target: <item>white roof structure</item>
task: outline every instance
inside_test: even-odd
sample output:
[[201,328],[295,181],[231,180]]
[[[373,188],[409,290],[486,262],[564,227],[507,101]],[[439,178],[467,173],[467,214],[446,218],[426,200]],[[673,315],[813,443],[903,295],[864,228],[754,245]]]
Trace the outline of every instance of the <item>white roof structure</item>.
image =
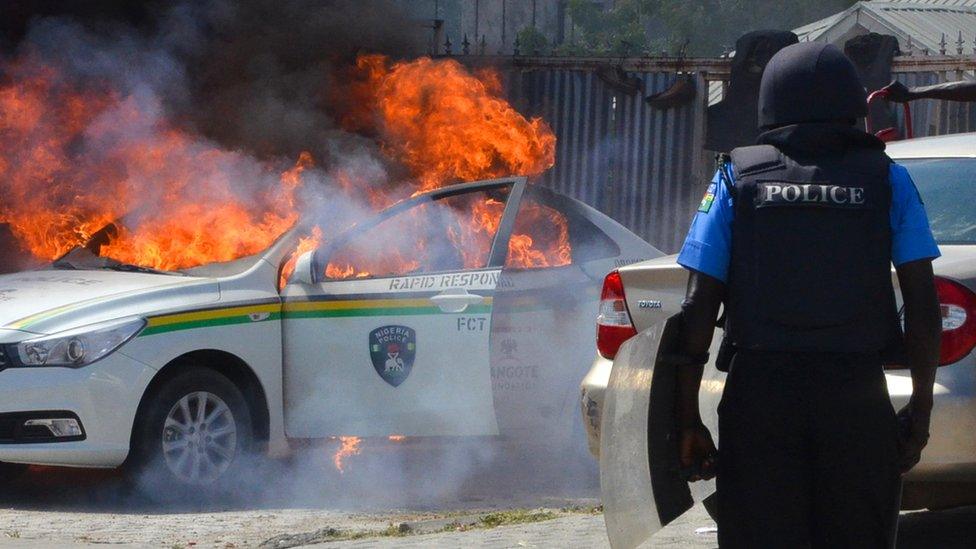
[[887,1],[862,1],[841,12],[793,30],[801,41],[826,41],[841,46],[851,37],[872,32],[892,35],[898,38],[900,47],[903,52],[928,50],[929,54],[938,54],[944,46],[947,54],[956,54],[960,46],[965,53],[971,53],[976,46],[976,0],[891,0]]
[[[860,1],[843,11],[792,30],[801,41],[827,41],[841,48],[852,37],[872,32],[896,36],[903,54],[921,55],[926,52],[932,55],[940,55],[944,36],[946,54],[953,55],[958,53],[959,49],[968,54],[976,52],[976,0],[888,0],[884,1]],[[713,104],[722,99],[722,83],[712,81],[709,86],[709,104]]]

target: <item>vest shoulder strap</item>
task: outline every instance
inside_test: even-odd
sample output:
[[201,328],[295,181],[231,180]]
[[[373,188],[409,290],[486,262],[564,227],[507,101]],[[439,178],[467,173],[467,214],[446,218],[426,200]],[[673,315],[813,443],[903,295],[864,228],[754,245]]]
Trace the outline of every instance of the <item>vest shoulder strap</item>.
[[853,152],[848,155],[848,159],[851,164],[858,167],[860,172],[871,174],[882,174],[886,176],[893,161],[884,151],[870,150]]
[[753,146],[735,148],[731,153],[731,158],[736,179],[751,175],[785,168],[786,166],[781,153],[777,148],[771,145],[757,145]]

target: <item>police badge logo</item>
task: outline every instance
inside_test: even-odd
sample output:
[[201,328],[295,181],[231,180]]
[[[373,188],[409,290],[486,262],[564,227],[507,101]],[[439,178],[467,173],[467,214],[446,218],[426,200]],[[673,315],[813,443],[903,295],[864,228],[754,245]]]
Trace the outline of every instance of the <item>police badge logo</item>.
[[380,327],[374,330],[369,334],[370,354],[374,368],[383,380],[395,387],[403,383],[411,372],[416,352],[416,334],[414,329],[403,326],[393,325]]

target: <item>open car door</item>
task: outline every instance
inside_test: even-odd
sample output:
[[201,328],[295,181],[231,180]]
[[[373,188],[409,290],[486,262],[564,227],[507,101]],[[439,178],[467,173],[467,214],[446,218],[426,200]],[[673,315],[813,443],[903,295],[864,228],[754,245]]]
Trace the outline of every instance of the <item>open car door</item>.
[[[689,509],[697,501],[705,501],[715,490],[714,480],[689,483],[681,478],[674,415],[676,381],[674,367],[657,364],[663,353],[672,352],[677,341],[680,319],[677,315],[658,321],[623,344],[615,357],[605,398],[601,427],[600,470],[601,495],[609,540],[614,549],[640,547],[656,532]],[[724,386],[724,377],[710,361],[706,368],[699,397],[703,420],[713,435],[717,437],[717,404]]]
[[523,177],[455,186],[407,200],[366,221],[314,253],[311,283],[292,281],[283,289],[283,336],[286,431],[289,437],[308,438],[339,436],[463,436],[499,434],[493,401],[489,354],[493,297],[505,259],[516,210],[526,184]]

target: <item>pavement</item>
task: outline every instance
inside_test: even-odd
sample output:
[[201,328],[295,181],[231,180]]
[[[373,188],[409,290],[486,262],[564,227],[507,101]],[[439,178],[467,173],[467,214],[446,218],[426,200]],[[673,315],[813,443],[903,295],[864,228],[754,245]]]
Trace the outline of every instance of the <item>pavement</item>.
[[[323,477],[321,484],[302,478],[307,491],[295,492],[295,486],[286,484],[287,490],[250,496],[230,505],[198,502],[163,505],[125,494],[114,472],[82,472],[50,469],[35,471],[17,487],[5,486],[0,496],[0,546],[31,549],[50,547],[87,548],[109,544],[121,548],[233,548],[286,549],[292,547],[403,548],[608,548],[597,488],[591,478],[573,490],[554,488],[549,481],[533,484],[524,477],[502,475],[489,478],[475,476],[453,491],[431,485],[432,478],[422,478],[417,486],[398,486],[399,499],[378,491],[375,483],[362,484],[352,475],[341,478]],[[972,547],[976,534],[976,507],[903,513],[899,538],[899,549]],[[654,536],[647,546],[685,549],[716,548],[716,530],[703,508],[697,506]],[[308,494],[319,493],[327,487],[345,497],[313,498]],[[435,498],[419,498],[420,493],[437,493]],[[372,481],[376,471],[365,470]]]
[[[407,537],[349,541],[336,543],[330,546],[349,548],[472,548],[506,549],[511,548],[609,548],[602,514],[570,516],[532,524],[507,526],[461,532],[448,532]],[[647,546],[684,549],[717,547],[717,537],[713,524],[702,507],[696,507],[655,535]]]

